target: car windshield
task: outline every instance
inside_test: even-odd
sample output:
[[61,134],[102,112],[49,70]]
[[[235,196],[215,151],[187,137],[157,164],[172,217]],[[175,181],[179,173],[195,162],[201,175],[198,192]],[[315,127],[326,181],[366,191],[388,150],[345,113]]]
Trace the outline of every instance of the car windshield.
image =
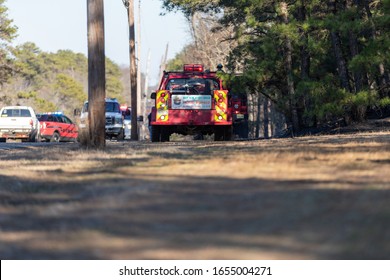
[[120,107],[119,103],[115,102],[106,102],[105,104],[105,108],[106,112],[119,112],[120,114]]
[[45,114],[41,115],[38,119],[39,121],[54,122],[61,122],[61,116],[52,114]]
[[176,79],[172,79],[167,82],[166,90],[170,90],[173,93],[192,93],[197,94],[208,95],[212,94],[214,90],[219,90],[219,85],[217,81],[213,79],[195,78],[180,78]]
[[1,115],[3,117],[31,117],[31,114],[29,110],[27,109],[4,109]]

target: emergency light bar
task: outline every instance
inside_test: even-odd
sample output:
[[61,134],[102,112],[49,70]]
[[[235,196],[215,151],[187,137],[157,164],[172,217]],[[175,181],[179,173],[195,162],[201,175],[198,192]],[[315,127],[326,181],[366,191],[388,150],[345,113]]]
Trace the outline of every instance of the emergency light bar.
[[184,72],[203,72],[204,70],[204,68],[202,64],[185,64],[184,67]]
[[53,112],[47,112],[39,114],[41,115],[45,115],[43,114],[50,115],[63,115],[63,112],[61,111],[57,111]]

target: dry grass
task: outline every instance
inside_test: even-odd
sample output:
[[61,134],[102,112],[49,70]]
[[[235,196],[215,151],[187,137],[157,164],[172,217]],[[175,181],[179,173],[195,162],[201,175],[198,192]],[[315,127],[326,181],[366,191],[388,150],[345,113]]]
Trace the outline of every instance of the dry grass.
[[390,216],[390,132],[355,134],[237,142],[175,142],[158,144],[127,142],[109,142],[105,152],[80,150],[76,144],[41,147],[36,146],[2,150],[0,156],[0,259],[227,259],[388,259],[390,255],[390,227],[388,223]]

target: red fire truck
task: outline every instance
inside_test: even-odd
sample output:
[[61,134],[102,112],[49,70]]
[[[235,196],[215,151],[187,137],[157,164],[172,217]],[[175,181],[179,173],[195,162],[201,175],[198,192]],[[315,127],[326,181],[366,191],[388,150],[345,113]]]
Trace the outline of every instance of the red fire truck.
[[155,105],[152,109],[150,122],[151,130],[151,138],[152,142],[160,142],[168,141],[171,134],[176,133],[184,135],[210,135],[214,134],[214,141],[224,141],[233,139],[233,112],[231,98],[221,79],[217,76],[218,71],[213,71],[205,70],[202,64],[185,64],[183,71],[164,71],[163,76],[157,91],[152,93],[151,98],[155,100]]

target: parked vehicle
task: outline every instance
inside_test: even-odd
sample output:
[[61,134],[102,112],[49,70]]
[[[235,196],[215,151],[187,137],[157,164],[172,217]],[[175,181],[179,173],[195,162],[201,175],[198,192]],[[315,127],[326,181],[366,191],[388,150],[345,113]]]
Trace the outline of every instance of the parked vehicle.
[[234,108],[232,97],[218,74],[222,69],[221,65],[218,66],[218,71],[214,71],[205,70],[202,64],[185,64],[182,71],[164,71],[162,78],[157,91],[152,93],[151,98],[155,100],[155,105],[152,110],[150,123],[151,129],[151,138],[152,142],[160,142],[168,141],[171,134],[176,133],[187,135],[195,135],[197,139],[202,139],[204,135],[210,135],[214,134],[214,141],[226,141],[234,139],[233,128],[233,124],[241,122],[241,119],[245,119],[244,111],[241,112],[241,100],[234,101]]
[[[120,108],[120,104],[116,98],[105,98],[105,120],[106,118],[105,127],[105,134],[108,139],[114,137],[118,140],[124,140],[124,132],[123,117]],[[80,130],[86,129],[88,122],[88,101],[85,101],[80,115]]]
[[122,105],[120,108],[122,113],[124,126],[124,139],[130,139],[131,137],[131,113],[130,108],[126,105]]
[[22,141],[26,141],[35,142],[40,141],[40,129],[39,122],[34,111],[31,107],[23,106],[5,106],[0,111],[0,142],[6,142],[7,139],[21,139]]
[[77,141],[78,133],[78,129],[76,125],[65,115],[61,112],[47,112],[49,113],[38,114],[38,119],[40,123],[40,135],[43,140],[52,142],[73,141]]
[[233,134],[237,137],[241,139],[248,138],[249,129],[248,124],[248,115],[247,98],[245,94],[240,94],[242,95],[232,95],[230,101],[231,99],[232,108],[233,130]]

